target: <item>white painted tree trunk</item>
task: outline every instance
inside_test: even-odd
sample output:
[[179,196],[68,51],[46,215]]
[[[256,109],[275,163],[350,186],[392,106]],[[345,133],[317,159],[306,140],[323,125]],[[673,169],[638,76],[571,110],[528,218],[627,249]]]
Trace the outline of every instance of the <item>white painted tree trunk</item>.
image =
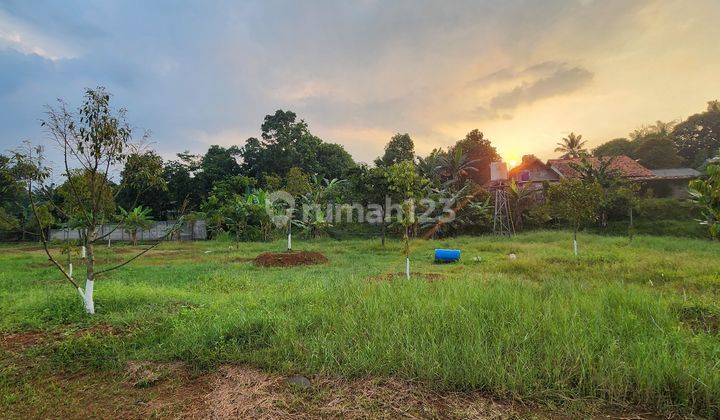
[[87,313],[92,315],[95,313],[94,308],[94,300],[93,296],[94,288],[94,281],[90,280],[87,280],[84,295],[83,297],[85,309]]
[[578,244],[576,239],[574,239],[573,242],[574,255],[577,256],[578,254]]
[[292,234],[290,233],[288,233],[287,242],[287,250],[290,251],[292,250]]
[[86,248],[85,246],[81,246],[81,258],[84,259],[85,259],[87,255],[86,252]]
[[410,262],[409,257],[406,257],[406,278],[409,279],[410,279]]

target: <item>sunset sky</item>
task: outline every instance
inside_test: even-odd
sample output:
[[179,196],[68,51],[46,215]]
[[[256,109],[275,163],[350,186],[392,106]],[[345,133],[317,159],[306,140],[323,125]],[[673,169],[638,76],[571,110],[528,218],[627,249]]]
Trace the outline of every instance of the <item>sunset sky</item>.
[[591,146],[626,134],[642,124],[683,118],[703,110],[708,100],[720,99],[720,0],[419,1],[268,1],[246,2],[96,1],[0,1],[0,153],[25,139],[42,140],[39,122],[45,105],[60,96],[77,105],[84,86],[106,85],[115,96],[116,104],[129,108],[129,120],[138,128],[151,130],[155,148],[166,158],[185,149],[202,153],[210,144],[241,145],[248,136],[258,136],[263,116],[278,109],[291,109],[309,123],[311,131],[327,141],[341,143],[359,161],[372,162],[395,131],[411,133],[419,155],[451,144],[475,127],[483,131],[508,161],[530,152],[545,158],[552,157],[555,142],[572,131],[582,134]]

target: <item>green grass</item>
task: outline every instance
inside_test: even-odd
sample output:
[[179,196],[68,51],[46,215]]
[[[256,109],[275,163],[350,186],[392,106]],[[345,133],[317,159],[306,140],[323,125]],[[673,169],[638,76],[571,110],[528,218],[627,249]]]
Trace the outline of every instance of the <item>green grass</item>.
[[[478,237],[413,242],[412,271],[443,274],[441,280],[368,280],[375,276],[404,270],[400,243],[393,242],[383,249],[377,241],[364,240],[296,242],[296,248],[323,251],[331,261],[326,265],[291,268],[260,268],[242,260],[267,250],[282,250],[282,243],[246,243],[237,250],[222,241],[164,245],[142,260],[96,283],[96,317],[85,316],[76,292],[44,263],[43,252],[23,246],[0,246],[0,331],[81,329],[96,324],[109,324],[124,332],[120,335],[67,335],[53,344],[28,348],[26,356],[49,369],[65,371],[118,370],[130,359],[168,361],[181,359],[202,370],[227,362],[247,362],[273,371],[319,373],[352,377],[367,375],[398,376],[425,381],[438,389],[485,390],[497,396],[564,408],[597,405],[645,407],[662,412],[720,417],[720,306],[720,244],[703,240],[638,236],[630,243],[627,238],[580,235],[580,257],[572,257],[571,236],[563,232],[536,232],[509,239]],[[17,401],[29,391],[18,384],[12,357],[0,374],[0,388],[7,401]],[[432,250],[436,247],[462,248],[464,256],[459,264],[433,265]],[[111,248],[99,247],[101,261],[118,260],[117,251],[131,252],[129,245]],[[517,254],[516,261],[506,258],[510,252]]]

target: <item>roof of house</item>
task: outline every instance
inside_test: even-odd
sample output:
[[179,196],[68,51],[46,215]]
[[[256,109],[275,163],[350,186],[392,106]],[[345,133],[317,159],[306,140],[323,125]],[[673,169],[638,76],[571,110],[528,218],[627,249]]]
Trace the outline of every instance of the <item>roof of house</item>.
[[529,166],[533,165],[537,165],[550,170],[550,166],[535,156],[533,155],[526,155],[522,157],[522,162],[518,165],[510,169],[509,173],[511,174],[517,173],[528,168]]
[[[622,155],[613,157],[604,157],[601,159],[612,159],[609,168],[619,172],[623,177],[636,179],[651,178],[656,177],[653,172],[627,156]],[[582,165],[582,158],[571,158],[569,159],[552,159],[548,160],[548,164],[563,177],[575,178],[581,175],[572,165]],[[595,157],[587,157],[584,159],[596,169],[600,164],[600,159]]]
[[659,169],[651,170],[657,179],[691,179],[699,177],[701,174],[700,172],[692,168],[674,168],[670,169]]

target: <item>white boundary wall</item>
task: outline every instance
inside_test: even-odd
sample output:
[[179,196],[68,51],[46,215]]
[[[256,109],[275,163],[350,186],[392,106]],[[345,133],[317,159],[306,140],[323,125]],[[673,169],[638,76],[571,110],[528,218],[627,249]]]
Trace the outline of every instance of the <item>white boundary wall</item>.
[[[159,221],[154,223],[152,227],[146,230],[142,229],[138,230],[137,237],[138,241],[154,240],[158,240],[164,237],[171,228],[175,225],[176,221]],[[193,223],[192,229],[189,223],[184,223],[180,231],[180,240],[203,240],[207,239],[207,233],[205,221],[199,220]],[[98,236],[102,236],[115,229],[109,236],[104,238],[105,241],[130,241],[131,237],[129,233],[121,227],[116,229],[117,224],[105,224],[100,227]],[[51,229],[50,234],[50,239],[58,241],[67,240],[78,240],[80,236],[79,230],[63,229]],[[178,237],[173,235],[166,240],[174,240]]]

